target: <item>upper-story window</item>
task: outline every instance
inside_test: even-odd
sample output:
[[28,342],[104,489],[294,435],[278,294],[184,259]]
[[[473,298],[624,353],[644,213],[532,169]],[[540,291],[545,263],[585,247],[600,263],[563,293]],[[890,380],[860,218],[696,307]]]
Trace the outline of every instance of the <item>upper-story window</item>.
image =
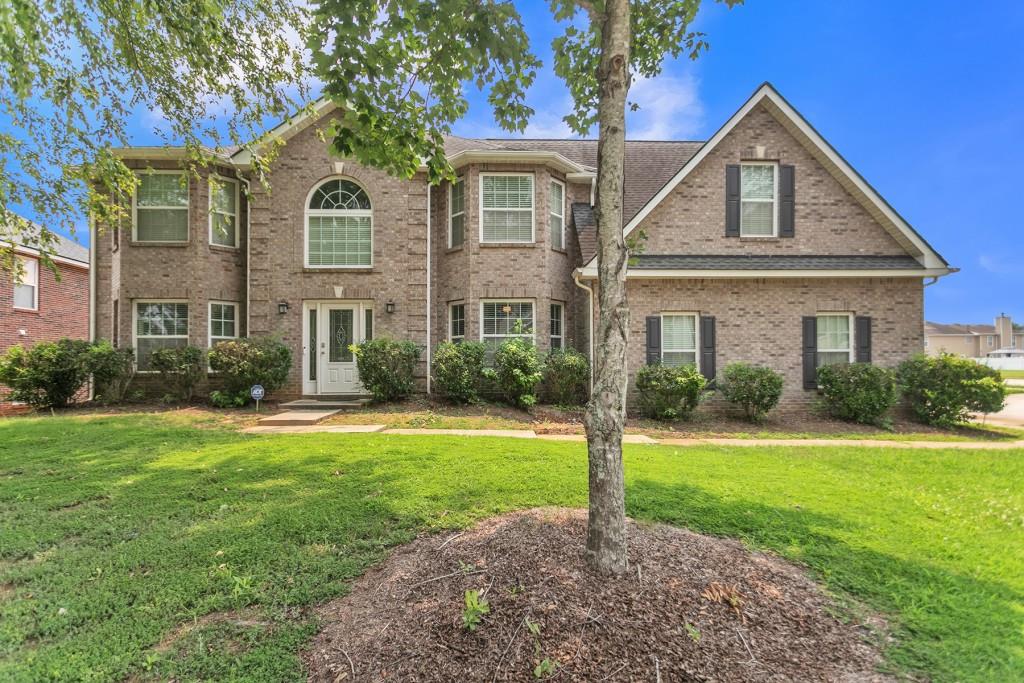
[[462,179],[458,179],[449,186],[449,247],[458,247],[464,243],[465,231],[465,184]]
[[306,213],[306,266],[315,268],[332,267],[368,267],[372,265],[372,213],[370,200],[364,190],[350,179],[331,179],[318,186],[311,194]]
[[741,192],[740,235],[758,237],[777,235],[777,165],[770,163],[750,163],[741,165]]
[[481,243],[530,243],[534,241],[534,193],[533,176],[529,174],[481,174]]
[[551,238],[551,243],[554,248],[560,249],[564,249],[564,240],[565,195],[564,186],[560,181],[552,180],[550,186],[550,219],[549,219]]
[[37,259],[26,257],[18,257],[20,267],[15,273],[13,300],[13,308],[27,310],[38,310],[38,295],[39,263]]
[[133,239],[138,242],[177,243],[188,241],[189,191],[187,175],[183,172],[168,172],[154,171],[140,174],[138,186],[135,193],[134,230]]
[[210,244],[235,248],[239,246],[238,214],[239,186],[237,181],[218,177],[211,177],[209,183],[210,195],[209,218]]

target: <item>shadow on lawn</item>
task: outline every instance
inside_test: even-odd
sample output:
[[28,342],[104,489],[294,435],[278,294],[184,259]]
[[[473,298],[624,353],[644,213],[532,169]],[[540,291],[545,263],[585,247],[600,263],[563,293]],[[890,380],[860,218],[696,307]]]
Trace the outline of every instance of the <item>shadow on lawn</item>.
[[[0,473],[11,473],[0,492],[0,518],[10,522],[0,533],[0,559],[9,562],[5,575],[20,597],[1,603],[0,670],[27,678],[62,670],[70,679],[82,675],[205,678],[235,676],[277,680],[301,677],[296,645],[312,632],[301,608],[345,593],[351,580],[382,559],[390,548],[424,531],[462,527],[479,518],[514,509],[546,505],[582,507],[586,500],[585,451],[580,445],[486,439],[315,436],[249,437],[210,430],[188,430],[156,420],[144,430],[128,418],[104,418],[57,428],[47,421],[28,422],[15,430],[0,424]],[[736,537],[808,564],[833,589],[844,590],[899,618],[901,639],[892,653],[897,662],[939,678],[962,678],[973,670],[982,679],[1022,669],[1014,635],[1021,627],[1020,594],[1006,587],[852,546],[838,537],[855,530],[853,521],[812,511],[724,499],[698,487],[646,479],[637,461],[626,501],[632,517],[684,526],[700,532]],[[179,624],[210,613],[254,606],[266,611],[271,627],[247,635],[243,644],[215,637],[217,629],[198,629],[167,658],[153,661],[151,648]],[[41,562],[18,562],[42,552]]]

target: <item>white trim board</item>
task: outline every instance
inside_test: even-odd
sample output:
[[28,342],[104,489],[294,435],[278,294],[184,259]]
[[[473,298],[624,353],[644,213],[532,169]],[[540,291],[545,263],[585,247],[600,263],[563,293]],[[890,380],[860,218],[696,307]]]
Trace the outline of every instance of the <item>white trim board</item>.
[[[801,114],[786,101],[770,83],[765,82],[753,94],[671,179],[644,206],[624,227],[624,234],[628,235],[662,202],[755,107],[765,103],[767,110],[831,172],[849,192],[864,205],[871,215],[928,270],[940,270],[942,275],[948,274],[948,264],[806,120]],[[596,264],[596,256],[585,266],[585,270]]]

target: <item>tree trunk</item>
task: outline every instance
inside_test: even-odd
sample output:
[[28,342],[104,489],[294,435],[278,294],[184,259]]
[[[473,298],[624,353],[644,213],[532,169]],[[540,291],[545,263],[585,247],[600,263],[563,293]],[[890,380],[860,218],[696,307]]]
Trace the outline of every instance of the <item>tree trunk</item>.
[[596,219],[598,241],[599,307],[600,314],[594,348],[594,382],[592,396],[585,414],[589,461],[589,515],[587,545],[587,559],[591,567],[602,574],[622,574],[627,568],[624,481],[622,451],[627,378],[626,349],[629,319],[625,279],[628,256],[623,234],[622,211],[626,97],[629,86],[630,30],[629,0],[607,0],[602,20],[598,115],[599,132]]

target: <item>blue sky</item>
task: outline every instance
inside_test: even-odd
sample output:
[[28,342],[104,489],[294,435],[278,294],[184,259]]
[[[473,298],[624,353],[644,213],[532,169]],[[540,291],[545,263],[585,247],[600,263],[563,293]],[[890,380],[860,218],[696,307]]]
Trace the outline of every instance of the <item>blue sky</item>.
[[[706,2],[695,28],[707,33],[712,47],[696,64],[686,59],[670,64],[658,79],[637,84],[632,94],[643,108],[629,120],[628,136],[652,139],[703,139],[711,135],[763,81],[771,81],[805,116],[959,272],[926,289],[926,317],[935,321],[987,322],[1002,310],[1024,323],[1024,227],[1023,212],[1009,199],[1024,191],[1024,184],[1015,179],[1024,145],[1024,3],[864,0],[856,2],[801,2],[752,0],[733,9]],[[550,41],[558,29],[550,19],[547,2],[519,2],[536,50],[547,64],[531,93],[531,104],[538,112],[526,134],[536,137],[567,136],[560,117],[569,111],[565,89],[550,70]],[[494,125],[483,97],[473,91],[471,111],[455,131],[472,136],[501,134]],[[151,140],[152,115],[142,114],[131,124],[139,145]]]

